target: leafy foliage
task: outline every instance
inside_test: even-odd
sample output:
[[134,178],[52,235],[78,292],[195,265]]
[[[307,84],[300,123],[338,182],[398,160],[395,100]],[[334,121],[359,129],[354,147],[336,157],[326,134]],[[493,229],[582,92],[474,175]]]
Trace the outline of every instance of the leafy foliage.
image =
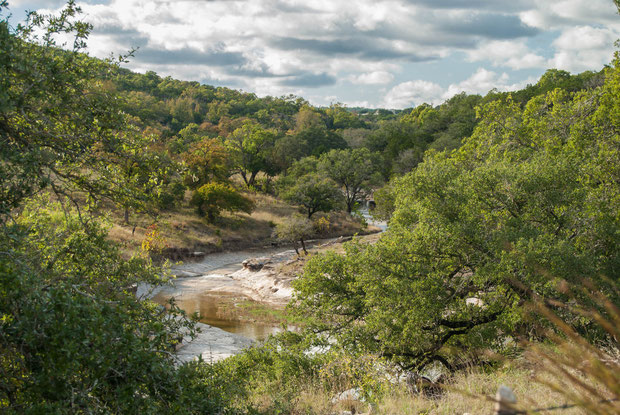
[[[171,165],[162,162],[165,153],[145,152],[144,143],[152,138],[138,133],[120,109],[119,103],[107,81],[113,69],[110,63],[92,59],[80,53],[91,26],[75,19],[79,10],[71,0],[58,17],[30,14],[27,24],[12,31],[4,17],[0,24],[1,61],[0,66],[1,99],[0,106],[0,221],[0,410],[4,413],[208,413],[221,412],[226,406],[215,385],[204,381],[198,390],[198,371],[193,364],[176,368],[173,351],[184,335],[194,334],[194,325],[173,305],[168,312],[150,302],[135,298],[137,284],[158,284],[165,281],[165,271],[147,259],[122,257],[119,247],[111,243],[95,217],[67,207],[67,195],[77,208],[94,199],[108,198],[127,207],[153,199],[168,179],[159,174]],[[58,34],[75,35],[72,51],[60,50],[54,40]],[[46,188],[53,190],[53,199],[34,198],[35,194]],[[6,1],[0,1],[0,9],[5,12]],[[203,367],[201,375],[210,371]]]
[[219,140],[206,138],[193,144],[184,156],[184,160],[188,169],[185,181],[190,188],[195,188],[205,184],[211,181],[223,181],[227,180],[231,170],[230,161],[230,155],[226,149]]
[[306,211],[308,218],[317,212],[328,212],[338,207],[343,200],[343,196],[337,184],[329,178],[323,177],[316,173],[310,173],[298,177],[293,185],[285,187],[279,194],[284,200],[296,205],[302,206]]
[[[194,193],[192,203],[212,222],[222,210],[251,212],[254,204],[225,182],[233,168],[251,188],[261,173],[269,178],[291,167],[282,181],[292,200],[306,207],[308,214],[333,208],[338,195],[331,180],[344,190],[349,213],[361,196],[379,183],[376,179],[413,170],[382,193],[391,219],[389,232],[374,247],[352,242],[344,255],[329,253],[312,258],[298,283],[297,308],[322,343],[337,348],[389,358],[410,369],[438,360],[452,367],[454,353],[475,346],[500,348],[505,337],[531,334],[520,305],[530,297],[541,297],[579,331],[591,322],[554,305],[565,297],[557,288],[560,277],[574,282],[586,278],[617,283],[620,198],[619,189],[620,70],[617,62],[603,74],[588,72],[578,75],[549,70],[539,82],[513,94],[493,92],[484,97],[461,94],[437,107],[426,105],[403,111],[311,107],[295,96],[259,98],[252,94],[124,70],[113,62],[93,59],[82,53],[91,26],[76,19],[79,10],[71,0],[59,17],[31,15],[25,26],[11,28],[4,16],[0,25],[0,409],[10,413],[232,413],[228,399],[248,397],[247,388],[281,387],[269,410],[286,410],[301,385],[290,380],[317,376],[317,362],[324,363],[328,376],[348,377],[379,394],[354,360],[331,364],[327,355],[311,356],[272,343],[214,367],[199,362],[176,367],[172,352],[182,337],[194,328],[173,305],[168,313],[148,301],[138,301],[132,292],[138,283],[159,284],[165,271],[143,258],[124,258],[94,217],[67,208],[66,196],[80,209],[106,198],[125,208],[143,211],[167,208],[183,198],[182,176]],[[276,229],[280,238],[302,243],[313,232],[310,220],[298,215]],[[145,239],[144,249],[156,253],[165,243],[154,228]],[[40,199],[25,203],[46,188],[60,203]],[[57,42],[58,34],[75,36],[67,51]],[[245,402],[233,409],[248,410]]]
[[262,171],[267,172],[270,167],[267,158],[273,146],[275,140],[275,136],[274,132],[262,128],[257,124],[246,122],[243,126],[235,130],[229,137],[226,142],[227,147],[232,157],[234,168],[242,177],[247,187],[253,187],[257,174]]
[[106,231],[94,224],[84,225],[74,216],[66,217],[52,204],[52,209],[27,208],[17,224],[7,227],[1,235],[0,280],[0,406],[5,413],[171,413],[181,410],[189,412],[215,410],[216,395],[211,399],[199,399],[187,391],[186,385],[190,378],[190,369],[176,370],[172,352],[184,333],[192,327],[188,321],[172,317],[179,311],[172,307],[172,315],[165,314],[153,303],[137,301],[131,289],[132,285],[145,282],[157,283],[159,270],[143,259],[121,260],[119,249],[106,240]]
[[345,150],[332,150],[320,157],[318,167],[320,171],[343,188],[347,211],[351,213],[359,199],[364,193],[370,189],[374,180],[375,184],[381,178],[377,176],[378,171],[377,164],[373,159],[372,153],[366,147],[361,149]]
[[[124,146],[134,146],[129,137],[120,135],[125,120],[106,81],[111,75],[111,63],[93,59],[81,53],[91,26],[72,18],[80,11],[70,2],[58,17],[46,17],[31,13],[27,24],[12,31],[4,18],[0,23],[0,43],[3,57],[0,72],[2,91],[0,106],[2,111],[0,119],[0,174],[2,184],[0,188],[0,214],[4,215],[42,188],[50,186],[59,193],[66,193],[74,189],[86,190],[93,199],[108,198],[129,202],[134,189],[131,183],[124,182],[114,170],[108,169],[110,157],[124,157]],[[72,50],[60,50],[55,40],[56,36],[63,33],[75,34]],[[98,174],[88,174],[95,169]]]
[[[619,262],[620,207],[618,126],[620,65],[616,62],[607,72],[605,84],[599,88],[573,93],[557,89],[529,101],[524,109],[509,97],[479,107],[480,120],[472,136],[455,152],[427,153],[425,161],[413,171],[395,183],[395,209],[388,232],[376,245],[367,246],[356,243],[349,245],[344,256],[325,254],[311,259],[302,278],[296,284],[299,311],[311,319],[313,330],[329,333],[346,347],[380,353],[410,368],[418,368],[437,360],[451,368],[454,351],[479,346],[500,348],[506,335],[524,335],[528,333],[526,321],[522,319],[521,304],[536,294],[551,303],[565,299],[557,287],[561,279],[576,282],[583,278],[600,281],[602,275],[617,281]],[[578,329],[585,323],[581,318],[567,316]]]
[[231,186],[227,184],[214,182],[205,184],[195,191],[191,199],[192,204],[196,206],[199,213],[205,216],[209,222],[213,222],[219,215],[222,210],[233,212],[241,211],[250,214],[254,208],[254,203],[249,199],[242,195]]

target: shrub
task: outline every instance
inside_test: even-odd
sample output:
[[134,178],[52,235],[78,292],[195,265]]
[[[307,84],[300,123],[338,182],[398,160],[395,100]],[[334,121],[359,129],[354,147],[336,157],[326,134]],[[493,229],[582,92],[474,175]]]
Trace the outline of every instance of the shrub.
[[241,194],[229,185],[221,183],[209,183],[204,185],[195,191],[192,196],[191,203],[196,206],[199,214],[206,217],[209,222],[213,222],[219,215],[222,210],[226,210],[230,212],[235,212],[240,211],[250,214],[254,208],[254,202]]
[[317,219],[314,223],[314,228],[317,234],[327,234],[329,231],[331,227],[330,216],[328,215],[326,216],[322,216]]
[[157,205],[160,209],[165,210],[171,210],[178,203],[183,199],[185,192],[185,187],[181,181],[175,181],[162,187],[156,199]]
[[275,229],[275,234],[279,240],[285,241],[293,243],[294,248],[298,256],[299,254],[297,243],[299,241],[305,254],[307,254],[307,252],[304,240],[310,237],[314,234],[313,223],[307,218],[299,214],[294,214],[283,222],[277,225]]

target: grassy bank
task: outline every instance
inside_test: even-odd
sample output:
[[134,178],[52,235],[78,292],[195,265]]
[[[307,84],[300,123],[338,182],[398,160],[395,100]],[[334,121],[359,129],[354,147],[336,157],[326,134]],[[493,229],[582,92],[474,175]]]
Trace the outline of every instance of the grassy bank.
[[[267,351],[263,348],[254,350],[221,363],[216,369],[244,377],[243,392],[239,395],[240,409],[249,407],[261,414],[279,413],[296,415],[309,414],[323,415],[352,413],[392,415],[452,414],[492,414],[494,406],[493,398],[501,384],[510,387],[517,398],[518,410],[535,410],[556,407],[572,403],[565,398],[566,394],[577,391],[576,387],[570,387],[561,394],[544,384],[556,382],[554,378],[546,372],[537,358],[520,357],[512,360],[508,360],[494,368],[475,367],[455,373],[446,379],[442,388],[431,393],[413,391],[411,385],[404,381],[396,382],[393,374],[388,374],[378,366],[379,360],[371,356],[326,355],[319,357],[304,358],[294,353]],[[580,374],[576,369],[570,375],[596,389],[601,387]],[[587,414],[583,409],[574,407],[554,412],[563,415]]]
[[[208,222],[197,214],[195,209],[189,205],[189,193],[185,201],[171,210],[163,212],[156,218],[146,215],[132,214],[129,224],[124,223],[123,211],[112,210],[111,219],[113,224],[110,230],[110,239],[123,244],[128,254],[139,251],[143,240],[155,225],[165,244],[164,256],[174,259],[181,259],[190,255],[194,252],[210,253],[225,250],[235,250],[256,247],[270,246],[278,242],[273,236],[273,229],[286,218],[297,212],[298,208],[270,195],[254,192],[243,193],[255,203],[256,208],[251,214],[241,213],[232,214],[225,212],[213,223]],[[325,216],[329,225],[316,237],[327,238],[345,235],[345,236],[376,231],[368,228],[359,220],[343,212],[332,212],[328,214],[315,214],[316,219]]]

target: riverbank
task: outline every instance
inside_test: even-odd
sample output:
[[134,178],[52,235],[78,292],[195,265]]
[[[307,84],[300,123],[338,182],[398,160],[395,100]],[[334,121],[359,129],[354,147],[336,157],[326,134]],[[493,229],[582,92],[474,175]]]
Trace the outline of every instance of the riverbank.
[[[328,250],[341,250],[343,243],[351,239],[350,236],[326,240],[309,242],[309,256],[298,257],[292,249],[277,248],[249,250],[208,255],[200,261],[175,265],[171,270],[177,277],[168,285],[157,287],[139,286],[137,296],[147,298],[165,306],[172,297],[176,304],[189,315],[196,315],[200,322],[201,331],[194,340],[186,338],[177,353],[180,361],[187,361],[201,356],[204,360],[217,361],[238,353],[256,341],[262,341],[269,335],[283,330],[280,320],[259,318],[252,313],[259,305],[265,311],[281,311],[293,295],[292,281],[300,275],[307,260],[316,253]],[[371,244],[379,238],[379,233],[360,237]]]
[[[110,239],[121,244],[127,257],[140,252],[144,240],[155,231],[157,235],[158,249],[155,260],[168,259],[174,261],[195,261],[215,253],[235,252],[257,249],[267,249],[281,244],[272,236],[276,226],[298,211],[298,207],[289,204],[271,195],[255,192],[245,191],[244,195],[254,202],[255,208],[252,214],[223,212],[215,222],[209,222],[195,212],[195,208],[191,206],[188,193],[183,202],[166,211],[160,212],[155,223],[153,217],[145,214],[131,213],[128,223],[124,221],[123,213],[110,206],[112,227],[109,232]],[[362,221],[344,212],[331,212],[327,214],[321,213],[315,214],[314,218],[323,217],[327,226],[322,229],[320,238],[331,238],[343,235],[365,234],[373,230],[366,229]]]

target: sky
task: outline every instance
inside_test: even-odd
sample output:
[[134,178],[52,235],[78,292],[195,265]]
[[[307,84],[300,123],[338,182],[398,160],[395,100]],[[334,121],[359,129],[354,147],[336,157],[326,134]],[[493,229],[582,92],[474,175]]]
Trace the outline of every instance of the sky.
[[[620,36],[620,18],[612,0],[238,0],[77,0],[83,11],[82,19],[95,25],[87,44],[89,53],[100,58],[124,53],[133,48],[138,49],[126,67],[139,72],[156,71],[159,75],[237,89],[263,96],[298,95],[321,107],[338,102],[351,107],[360,106],[398,109],[417,106],[425,102],[437,105],[459,92],[486,94],[490,89],[515,90],[535,82],[550,67],[577,73],[587,70],[598,71],[613,59],[614,43]],[[26,9],[54,14],[66,3],[61,0],[9,0],[12,25],[24,18]]]

